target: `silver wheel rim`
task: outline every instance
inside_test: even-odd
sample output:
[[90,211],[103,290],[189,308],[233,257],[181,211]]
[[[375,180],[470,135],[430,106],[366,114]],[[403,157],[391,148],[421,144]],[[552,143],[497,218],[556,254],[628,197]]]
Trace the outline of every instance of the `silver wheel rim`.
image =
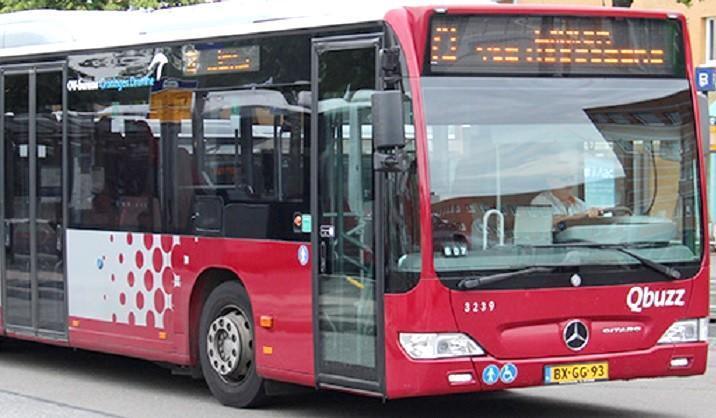
[[212,368],[225,382],[234,383],[242,381],[246,376],[251,366],[253,355],[253,345],[251,327],[246,315],[237,306],[228,306],[222,312],[210,325],[206,337],[207,355]]

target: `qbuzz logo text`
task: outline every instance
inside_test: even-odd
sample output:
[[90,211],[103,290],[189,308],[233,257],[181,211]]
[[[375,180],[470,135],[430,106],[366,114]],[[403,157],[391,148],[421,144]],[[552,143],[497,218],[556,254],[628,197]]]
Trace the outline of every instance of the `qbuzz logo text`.
[[629,291],[626,298],[626,303],[629,309],[633,312],[642,312],[644,309],[666,307],[685,306],[685,289],[670,289],[652,290],[647,286],[642,287],[632,287]]

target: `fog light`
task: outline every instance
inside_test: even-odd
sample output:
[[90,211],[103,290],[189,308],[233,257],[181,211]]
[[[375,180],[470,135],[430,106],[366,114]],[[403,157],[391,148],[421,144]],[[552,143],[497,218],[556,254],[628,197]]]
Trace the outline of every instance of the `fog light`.
[[470,383],[474,381],[474,376],[470,373],[452,373],[448,375],[448,380],[450,384],[465,384]]
[[689,358],[672,358],[670,364],[672,368],[679,368],[688,366],[689,362]]

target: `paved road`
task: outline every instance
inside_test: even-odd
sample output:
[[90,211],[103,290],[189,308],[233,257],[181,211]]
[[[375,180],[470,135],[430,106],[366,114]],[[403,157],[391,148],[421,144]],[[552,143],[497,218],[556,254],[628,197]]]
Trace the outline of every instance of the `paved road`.
[[[708,417],[716,415],[716,346],[712,344],[708,375],[684,379],[676,378],[536,388],[493,393],[392,401],[383,404],[377,400],[327,392],[280,398],[269,407],[261,410],[238,410],[222,407],[212,398],[203,382],[180,376],[174,376],[167,370],[148,362],[95,353],[7,340],[0,343],[0,416],[5,417],[157,417],[325,417],[408,417],[413,418],[443,416],[457,417],[494,416],[591,417]],[[712,325],[710,335],[716,336],[716,326]]]

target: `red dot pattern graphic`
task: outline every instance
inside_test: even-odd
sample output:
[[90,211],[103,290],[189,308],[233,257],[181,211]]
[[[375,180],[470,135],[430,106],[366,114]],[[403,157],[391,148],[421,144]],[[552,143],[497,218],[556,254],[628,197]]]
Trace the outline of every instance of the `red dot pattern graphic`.
[[145,288],[147,291],[151,291],[154,285],[153,283],[154,279],[154,275],[148,268],[145,272],[144,281]]
[[171,250],[173,245],[173,241],[171,236],[166,235],[161,237],[161,248],[164,253],[169,253]]
[[164,290],[166,293],[170,293],[172,289],[173,285],[174,277],[173,271],[170,267],[166,267],[163,272],[162,275],[162,286]]
[[161,289],[157,289],[157,290],[154,295],[154,306],[156,311],[160,313],[164,312],[165,304],[165,299],[164,294]]
[[146,312],[146,317],[145,321],[147,326],[148,327],[152,328],[155,327],[155,318],[154,313],[150,310]]
[[144,238],[143,238],[145,249],[149,250],[152,248],[153,244],[153,235],[149,234],[144,234]]
[[165,310],[163,316],[164,325],[165,329],[171,329],[173,323],[172,318],[173,320],[173,311],[169,310]]
[[161,270],[162,265],[163,261],[163,256],[162,252],[160,248],[156,248],[154,251],[153,256],[153,263],[154,271],[156,272],[160,272]]
[[[102,255],[118,261],[105,263],[101,271],[106,274],[108,286],[104,294],[109,296],[103,303],[109,306],[108,318],[114,323],[159,329],[168,329],[172,319],[173,297],[183,284],[176,268],[189,261],[180,250],[182,241],[178,236],[148,234],[124,233],[120,235],[123,239],[114,240],[114,234],[109,234],[109,253]],[[116,280],[124,276],[127,280]],[[197,245],[194,240],[191,245]],[[129,255],[125,261],[125,255]]]

